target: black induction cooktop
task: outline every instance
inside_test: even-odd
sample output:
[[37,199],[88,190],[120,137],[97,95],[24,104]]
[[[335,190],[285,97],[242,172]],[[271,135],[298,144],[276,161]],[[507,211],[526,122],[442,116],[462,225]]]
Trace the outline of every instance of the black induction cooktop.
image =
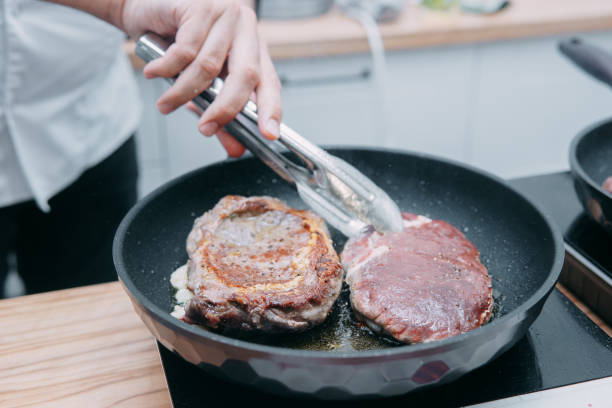
[[[379,401],[319,401],[291,399],[263,393],[251,388],[218,379],[200,370],[158,344],[159,349],[171,396],[175,408],[187,408],[217,405],[232,406],[236,404],[288,405],[345,406],[380,404],[386,407],[396,406],[407,407],[451,407],[469,405],[595,379],[612,376],[612,339],[608,336],[555,288],[544,305],[542,312],[523,339],[497,359],[449,384]],[[611,247],[612,241],[598,225],[582,214],[582,210],[575,196],[568,172],[511,180],[510,184],[526,194],[550,214],[564,233],[566,242],[605,270],[612,271],[612,256],[607,249]]]
[[598,224],[585,213],[574,191],[573,178],[569,172],[555,173],[510,180],[510,184],[526,195],[551,216],[563,234],[565,242],[586,258],[605,274],[612,278],[612,237]]

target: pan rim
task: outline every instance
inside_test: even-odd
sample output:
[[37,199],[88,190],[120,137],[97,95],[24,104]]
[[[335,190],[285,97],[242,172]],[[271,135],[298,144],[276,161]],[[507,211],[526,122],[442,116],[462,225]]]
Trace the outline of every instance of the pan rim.
[[471,331],[444,339],[425,343],[409,344],[391,348],[360,351],[338,352],[304,350],[258,344],[221,335],[184,322],[175,318],[167,311],[156,305],[141,292],[132,281],[125,267],[121,254],[121,244],[132,221],[147,204],[171,188],[198,173],[210,168],[232,162],[258,159],[250,155],[237,159],[228,159],[209,164],[181,175],[160,186],[135,204],[125,216],[115,234],[113,245],[113,259],[118,276],[125,290],[164,325],[188,337],[204,338],[209,341],[220,343],[226,346],[267,354],[298,358],[321,359],[336,361],[374,359],[382,357],[395,357],[405,355],[423,355],[432,354],[441,349],[446,350],[456,348],[477,337],[483,336],[516,318],[525,314],[550,293],[558,279],[563,265],[565,251],[561,233],[549,214],[538,205],[500,177],[481,169],[455,160],[420,152],[382,147],[377,147],[342,145],[324,145],[324,150],[355,150],[408,155],[435,161],[462,168],[499,183],[526,202],[544,221],[549,230],[554,248],[554,260],[550,270],[542,285],[520,305],[507,314]]
[[590,186],[606,197],[610,197],[610,193],[606,192],[601,185],[597,184],[588,174],[580,163],[577,154],[578,145],[589,135],[593,133],[596,130],[607,125],[612,125],[612,118],[605,118],[583,129],[576,135],[574,137],[571,142],[569,152],[569,161],[571,170]]

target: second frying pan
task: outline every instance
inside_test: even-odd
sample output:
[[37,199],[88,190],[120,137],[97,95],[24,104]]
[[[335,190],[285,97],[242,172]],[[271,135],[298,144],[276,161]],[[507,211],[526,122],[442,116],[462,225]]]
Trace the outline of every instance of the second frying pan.
[[[113,254],[118,275],[138,314],[159,341],[187,361],[215,375],[266,391],[323,398],[379,397],[401,394],[420,388],[449,382],[499,356],[521,338],[538,315],[561,270],[564,254],[562,239],[550,219],[522,195],[494,176],[470,167],[435,157],[400,151],[357,148],[336,148],[329,151],[352,164],[388,192],[402,210],[448,221],[461,230],[481,250],[481,259],[491,274],[496,308],[493,320],[473,331],[439,341],[421,344],[405,345],[383,341],[355,324],[344,292],[329,319],[320,327],[305,333],[263,338],[240,338],[230,337],[187,324],[171,316],[173,292],[169,280],[170,273],[186,261],[185,241],[195,218],[214,206],[219,199],[228,194],[267,195],[279,198],[298,209],[305,207],[294,190],[254,157],[220,162],[182,176],[161,187],[137,204],[127,215],[118,229],[114,243]],[[339,252],[346,238],[332,229],[332,237]]]
[[577,135],[572,142],[570,149],[570,165],[574,179],[574,183],[577,194],[586,212],[612,236],[612,195],[603,189],[602,184],[607,177],[612,176],[612,120],[607,120],[596,124]]
[[[569,157],[571,170],[574,177],[574,183],[577,194],[586,212],[612,236],[612,195],[603,189],[602,184],[607,177],[612,176],[612,120],[608,119],[592,126],[583,131],[574,138],[570,147]],[[607,84],[612,86],[612,55],[602,49],[586,43],[579,39],[574,38],[560,42],[559,47],[561,52],[591,76]]]

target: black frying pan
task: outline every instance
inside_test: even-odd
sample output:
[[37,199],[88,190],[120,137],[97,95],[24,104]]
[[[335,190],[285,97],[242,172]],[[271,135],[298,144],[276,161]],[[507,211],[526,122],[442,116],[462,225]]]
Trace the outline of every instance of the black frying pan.
[[[379,339],[367,330],[354,324],[345,290],[325,324],[306,333],[274,337],[232,338],[189,325],[170,316],[173,292],[169,280],[170,273],[186,261],[185,241],[195,217],[214,206],[219,199],[227,194],[268,195],[281,198],[294,207],[305,208],[296,193],[261,162],[254,158],[220,162],[189,173],[159,188],[136,205],[124,219],[116,234],[113,255],[119,277],[137,312],[154,335],[164,346],[211,373],[268,391],[331,398],[396,395],[422,387],[449,382],[495,358],[519,340],[538,315],[561,270],[564,252],[561,238],[548,217],[524,197],[496,177],[456,163],[418,154],[386,150],[343,148],[329,151],[354,165],[389,193],[402,210],[446,220],[465,232],[481,251],[481,257],[492,277],[496,305],[494,318],[481,328],[444,340],[422,344],[403,345]],[[336,247],[340,251],[346,239],[336,231],[331,231]]]
[[586,212],[612,236],[612,195],[603,189],[602,184],[607,177],[612,176],[612,120],[607,120],[590,127],[579,134],[573,139],[570,149],[570,164],[574,180],[575,190]]
[[[570,165],[574,179],[575,190],[585,210],[593,219],[604,227],[608,233],[612,235],[612,195],[603,189],[602,184],[607,177],[612,176],[612,120],[606,120],[584,130],[573,139],[569,152]],[[586,43],[579,39],[575,38],[563,41],[559,45],[560,51],[591,76],[607,84],[612,86],[612,55],[601,49]]]

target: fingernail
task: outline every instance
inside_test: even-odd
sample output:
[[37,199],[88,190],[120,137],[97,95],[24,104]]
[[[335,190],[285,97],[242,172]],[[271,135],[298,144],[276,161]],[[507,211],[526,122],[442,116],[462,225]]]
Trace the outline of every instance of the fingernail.
[[161,113],[166,114],[172,111],[173,108],[172,105],[171,105],[167,103],[163,103],[158,105],[158,108]]
[[209,122],[203,124],[199,126],[199,131],[203,134],[207,136],[213,136],[219,129],[219,127],[217,123],[213,122]]
[[272,118],[267,121],[265,126],[265,130],[276,138],[280,137],[279,123],[278,121]]

